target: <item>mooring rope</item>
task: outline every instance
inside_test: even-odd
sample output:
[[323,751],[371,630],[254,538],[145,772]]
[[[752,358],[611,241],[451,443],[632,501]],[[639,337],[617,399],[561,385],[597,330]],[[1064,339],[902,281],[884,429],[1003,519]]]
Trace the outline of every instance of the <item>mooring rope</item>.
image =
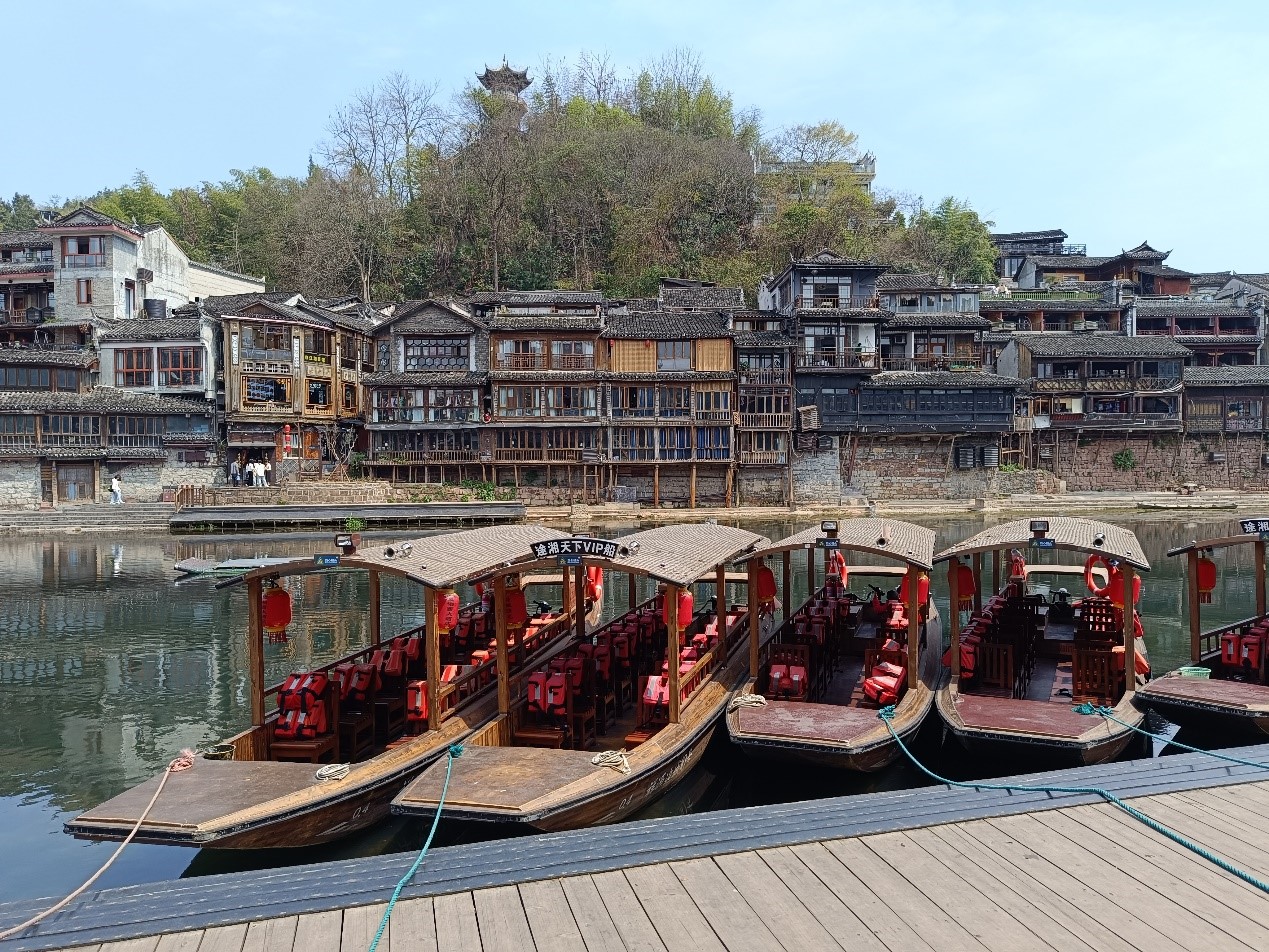
[[412,866],[397,884],[388,903],[378,928],[369,947],[368,952],[375,952],[394,908],[404,887],[411,881],[428,852],[438,827],[445,801],[450,780],[454,760],[463,754],[463,746],[454,743],[447,749],[447,766],[443,786],[431,827],[424,843]]
[[743,707],[760,707],[768,705],[767,699],[762,694],[741,694],[732,699],[729,703],[727,709],[729,713]]
[[315,772],[314,779],[320,782],[329,782],[344,779],[350,771],[350,764],[346,763],[333,763],[322,766]]
[[596,766],[612,768],[623,774],[629,774],[631,770],[625,749],[614,751],[603,751],[591,757],[591,763]]
[[1073,710],[1077,713],[1085,715],[1099,715],[1135,732],[1189,752],[1203,754],[1235,764],[1261,769],[1269,769],[1269,764],[1255,762],[1209,750],[1194,747],[1159,734],[1148,731],[1120,719],[1115,715],[1112,708],[1094,705],[1086,702],[1075,706]]
[[167,766],[151,799],[129,833],[103,865],[79,887],[59,902],[22,923],[0,932],[0,941],[9,938],[38,923],[66,906],[82,894],[105,873],[134,838],[160,796],[171,774],[188,769],[194,765],[195,755],[191,749],[183,749],[178,757],[172,760]]
[[904,743],[891,724],[895,711],[894,705],[881,708],[878,715],[904,754],[919,770],[934,781],[948,786],[977,790],[1080,794],[1097,795],[1157,832],[1265,893],[1269,893],[1269,884],[1210,851],[1136,809],[1105,788],[1092,786],[1028,785],[981,782],[960,782],[939,776],[919,761]]

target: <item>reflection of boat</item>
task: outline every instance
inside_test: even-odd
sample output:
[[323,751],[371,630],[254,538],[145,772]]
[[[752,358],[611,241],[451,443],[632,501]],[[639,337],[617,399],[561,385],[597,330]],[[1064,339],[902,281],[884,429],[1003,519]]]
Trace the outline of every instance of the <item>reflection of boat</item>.
[[[1174,671],[1147,684],[1134,698],[1138,706],[1158,713],[1181,727],[1213,731],[1232,741],[1269,734],[1269,690],[1265,649],[1269,647],[1269,612],[1266,605],[1266,542],[1260,530],[1269,518],[1240,519],[1242,534],[1193,542],[1169,551],[1170,556],[1186,555],[1191,653],[1191,668]],[[1255,614],[1248,618],[1205,631],[1201,627],[1201,603],[1212,599],[1219,579],[1213,551],[1248,545],[1253,546],[1255,573]]]
[[[541,526],[501,526],[434,536],[333,556],[320,566],[313,557],[258,567],[221,584],[245,586],[250,612],[247,673],[252,726],[221,745],[227,760],[198,759],[192,769],[168,774],[164,790],[138,831],[138,841],[202,847],[252,848],[304,846],[330,841],[385,818],[391,798],[416,774],[473,733],[497,730],[499,705],[494,669],[515,671],[541,663],[574,628],[588,605],[569,585],[562,590],[563,612],[530,617],[519,584],[509,585],[524,616],[516,645],[490,648],[493,614],[476,605],[460,611],[452,587],[524,557],[531,545],[564,536]],[[339,662],[287,679],[297,690],[285,696],[286,684],[264,687],[264,631],[290,619],[290,601],[274,583],[291,576],[303,577],[332,568],[368,572],[370,644]],[[122,839],[139,819],[160,780],[157,776],[68,821],[66,831],[87,839]],[[385,642],[379,633],[379,593],[383,574],[422,584],[426,623]],[[346,776],[323,781],[317,772],[321,762],[350,761]]]
[[[1134,609],[1123,610],[1140,596],[1136,571],[1150,568],[1135,534],[1125,529],[1093,520],[1063,517],[1044,520],[1020,520],[992,527],[938,554],[936,561],[947,562],[951,604],[950,683],[939,691],[936,704],[947,727],[967,749],[1007,756],[1030,756],[1048,766],[1101,763],[1116,756],[1128,746],[1133,730],[1105,718],[1077,713],[1073,704],[1084,700],[1112,707],[1113,715],[1127,724],[1139,725],[1143,716],[1132,704],[1134,692],[1144,682],[1145,650]],[[1050,603],[1037,577],[1046,574],[1059,579],[1076,573],[1089,579],[1097,590],[1077,602],[1056,598]],[[1052,550],[1084,552],[1090,556],[1082,568],[1038,565],[1028,572],[1023,552]],[[984,599],[982,554],[991,552],[996,595]],[[963,632],[959,608],[971,614]],[[960,561],[969,556],[972,566]]]
[[240,575],[250,570],[295,562],[294,559],[262,557],[253,557],[219,561],[202,558],[190,558],[175,563],[174,570],[186,576],[213,576],[226,577]]
[[[876,678],[888,678],[885,702],[896,707],[891,726],[903,739],[915,734],[929,712],[941,673],[938,655],[942,640],[939,616],[928,596],[928,573],[932,567],[935,535],[930,529],[890,519],[863,518],[843,520],[838,528],[804,530],[761,551],[758,556],[782,555],[786,592],[790,591],[790,552],[805,550],[811,599],[781,625],[774,639],[766,645],[743,693],[765,698],[764,704],[738,705],[726,715],[731,740],[747,752],[770,758],[797,760],[860,771],[880,770],[900,755],[899,747],[877,713],[883,702],[868,693]],[[885,603],[884,616],[869,619],[868,602],[848,597],[833,569],[834,553],[857,553],[896,560],[899,566],[848,566],[846,578],[884,576],[907,595]],[[827,585],[816,591],[816,561],[823,561]],[[918,604],[922,588],[926,588],[924,604]]]
[[[759,615],[727,599],[728,563],[747,560],[767,540],[746,530],[714,525],[673,525],[622,536],[620,553],[601,562],[585,557],[586,565],[658,580],[665,588],[652,603],[636,608],[592,638],[580,639],[571,657],[561,659],[565,670],[578,672],[568,683],[549,666],[499,683],[508,696],[506,724],[498,734],[482,733],[481,746],[469,746],[450,776],[444,811],[446,818],[526,824],[544,830],[558,830],[618,821],[652,802],[688,775],[703,753],[728,702],[744,677],[751,643],[755,652],[761,639]],[[434,816],[445,781],[446,765],[436,764],[408,786],[393,802],[393,812]],[[714,581],[715,610],[697,611],[688,589],[704,576]],[[610,663],[606,677],[597,662],[604,652],[616,657],[621,643],[631,652],[629,669]],[[609,712],[605,696],[630,698],[630,711]],[[551,679],[560,678],[562,695],[551,699]]]

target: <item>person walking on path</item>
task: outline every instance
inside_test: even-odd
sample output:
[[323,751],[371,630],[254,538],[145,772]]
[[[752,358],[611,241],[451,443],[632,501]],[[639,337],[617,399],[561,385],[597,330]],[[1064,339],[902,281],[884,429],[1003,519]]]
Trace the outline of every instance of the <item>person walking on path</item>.
[[232,487],[239,487],[242,480],[242,470],[238,457],[234,457],[231,461],[229,468],[229,474]]
[[123,505],[122,486],[121,477],[116,473],[111,480],[111,499],[110,501],[112,505]]

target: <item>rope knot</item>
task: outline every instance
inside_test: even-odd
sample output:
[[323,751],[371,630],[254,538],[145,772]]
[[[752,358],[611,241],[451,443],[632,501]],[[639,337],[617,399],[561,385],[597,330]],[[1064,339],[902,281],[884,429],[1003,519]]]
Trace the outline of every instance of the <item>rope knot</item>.
[[458,758],[464,753],[464,747],[460,744],[451,744],[448,749],[448,754],[450,758]]
[[888,705],[878,710],[878,717],[884,721],[889,722],[894,718],[896,709],[894,705]]

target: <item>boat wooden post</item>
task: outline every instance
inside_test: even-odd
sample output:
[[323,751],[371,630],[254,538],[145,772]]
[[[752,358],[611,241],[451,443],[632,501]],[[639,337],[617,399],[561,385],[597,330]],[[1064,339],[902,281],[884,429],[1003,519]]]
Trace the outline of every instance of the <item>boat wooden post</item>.
[[951,557],[948,561],[948,580],[950,596],[950,621],[951,625],[950,658],[951,686],[953,691],[958,690],[961,671],[960,656],[960,637],[961,631],[959,601],[959,559]]
[[[982,582],[983,570],[983,560],[981,552],[975,552],[972,557],[972,568],[975,588],[974,595],[974,611],[979,613],[982,609],[982,594],[983,586]],[[993,579],[993,581],[998,583],[998,579]]]
[[1000,551],[994,548],[992,551],[992,592],[1000,592],[1002,588],[1001,567],[1001,562]]
[[786,550],[781,553],[782,565],[782,615],[786,620],[792,616],[793,608],[791,550]]
[[[573,601],[576,608],[574,619],[574,625],[577,637],[579,641],[585,638],[587,631],[586,591],[586,567],[584,564],[576,567],[573,571],[573,584],[574,594]],[[565,576],[566,578],[570,570],[566,570]]]
[[668,713],[669,722],[674,724],[679,722],[680,712],[679,643],[678,630],[679,625],[678,612],[678,599],[680,588],[675,585],[667,585],[665,591],[668,620],[667,625],[667,659],[669,708]]
[[[264,660],[262,602],[263,584],[259,577],[247,578],[247,594],[249,613],[248,649],[251,707],[251,722],[253,727],[262,728],[265,721],[264,688]],[[257,742],[256,749],[262,749]]]
[[627,573],[628,587],[628,611],[634,612],[637,606],[637,576],[633,573]]
[[908,670],[907,683],[908,689],[915,689],[919,683],[919,648],[920,632],[919,571],[916,566],[909,564],[906,571],[908,625],[907,640]]
[[807,567],[808,597],[816,592],[816,548],[812,546],[806,550],[807,558]]
[[[716,622],[720,638],[725,642],[727,637],[726,624],[727,612],[726,589],[726,567],[723,563],[716,567],[715,592]],[[750,604],[755,604],[756,600],[750,598]]]
[[[757,592],[757,580],[760,563],[759,559],[750,559],[747,563],[747,600],[749,632],[749,677],[756,680],[759,672],[760,646],[761,634]],[[720,622],[720,638],[724,637]],[[726,617],[720,614],[720,618]]]
[[442,721],[440,691],[441,657],[438,624],[437,599],[435,590],[429,585],[424,587],[426,673],[428,692],[428,715],[427,722],[429,730],[438,730]]
[[1256,612],[1258,617],[1262,617],[1267,613],[1266,602],[1266,543],[1258,540],[1255,544],[1255,569],[1256,591]]
[[1123,631],[1125,690],[1131,693],[1135,688],[1136,657],[1135,638],[1135,603],[1133,597],[1134,581],[1136,577],[1136,569],[1126,561],[1121,563],[1121,569],[1124,588]]
[[1196,665],[1201,664],[1202,648],[1202,639],[1198,582],[1198,569],[1199,555],[1197,550],[1192,550],[1188,553],[1187,562],[1187,590],[1191,656],[1192,663]]
[[500,573],[493,580],[494,623],[496,643],[496,664],[498,707],[499,714],[505,717],[510,713],[510,672],[508,660],[507,620],[506,607],[506,575]]
[[381,577],[379,572],[373,570],[368,573],[369,579],[368,599],[370,634],[370,640],[373,645],[380,645],[382,641],[381,626]]

